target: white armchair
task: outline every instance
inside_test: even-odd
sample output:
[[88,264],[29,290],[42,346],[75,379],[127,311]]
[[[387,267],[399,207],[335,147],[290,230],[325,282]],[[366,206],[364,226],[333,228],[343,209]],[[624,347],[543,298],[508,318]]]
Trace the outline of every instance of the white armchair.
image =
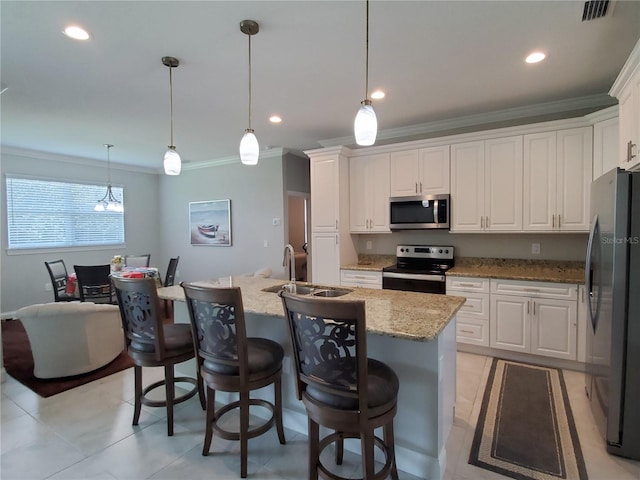
[[31,305],[18,310],[15,316],[22,321],[30,342],[34,361],[34,376],[38,378],[56,378],[76,375],[92,371],[109,363],[118,356],[125,346],[118,305],[96,304],[89,302],[63,302]]

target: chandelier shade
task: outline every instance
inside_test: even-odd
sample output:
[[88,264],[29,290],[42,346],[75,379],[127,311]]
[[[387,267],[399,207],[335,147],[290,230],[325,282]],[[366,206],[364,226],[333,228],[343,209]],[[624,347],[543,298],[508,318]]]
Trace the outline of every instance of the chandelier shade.
[[166,175],[179,175],[181,172],[181,158],[176,149],[173,139],[173,95],[172,72],[173,68],[177,68],[179,65],[179,60],[174,57],[166,56],[162,58],[162,63],[169,68],[170,100],[170,144],[164,156],[163,166]]
[[371,102],[368,97],[369,69],[369,0],[366,0],[366,52],[365,99],[363,100],[354,120],[354,136],[357,144],[361,146],[369,146],[374,144],[377,136],[377,118]]
[[104,144],[107,150],[107,159],[108,177],[107,190],[104,196],[99,200],[97,202],[94,208],[94,211],[100,212],[104,211],[123,212],[124,208],[122,202],[115,197],[112,191],[112,187],[110,177],[110,149],[114,146],[111,144]]
[[239,153],[242,164],[247,165],[257,165],[259,157],[259,144],[251,125],[251,103],[252,99],[251,68],[251,37],[259,32],[259,27],[258,23],[252,20],[244,20],[240,22],[240,31],[248,36],[248,61],[249,65],[248,86],[248,126],[241,140],[239,148]]

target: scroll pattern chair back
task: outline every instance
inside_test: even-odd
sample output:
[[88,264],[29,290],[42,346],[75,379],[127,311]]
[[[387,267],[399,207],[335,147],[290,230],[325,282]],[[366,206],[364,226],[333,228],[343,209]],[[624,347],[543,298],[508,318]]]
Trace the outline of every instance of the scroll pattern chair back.
[[325,393],[355,401],[358,408],[366,413],[367,405],[367,391],[366,386],[367,364],[365,314],[364,301],[336,302],[307,298],[293,295],[283,299],[293,348],[298,398],[309,388],[321,396]]
[[134,279],[114,278],[113,281],[116,286],[116,294],[121,313],[122,324],[128,345],[142,352],[155,352],[156,360],[161,361],[164,357],[165,344],[161,318],[158,307],[158,299],[155,279],[151,278]]
[[68,281],[68,273],[64,261],[61,259],[49,262],[44,262],[49,274],[51,281],[54,294],[54,298],[55,302],[66,301],[70,301],[79,300],[75,296],[66,292]]
[[139,255],[126,255],[124,259],[124,263],[126,267],[149,267],[150,261],[150,254],[143,254]]
[[92,265],[88,266],[74,265],[74,269],[76,273],[79,295],[81,301],[88,301],[96,303],[114,303],[114,297],[110,273],[110,264],[103,265]]

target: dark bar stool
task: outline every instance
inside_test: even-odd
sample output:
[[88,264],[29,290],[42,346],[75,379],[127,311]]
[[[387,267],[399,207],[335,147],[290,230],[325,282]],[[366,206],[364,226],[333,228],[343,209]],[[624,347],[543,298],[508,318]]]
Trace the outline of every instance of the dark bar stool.
[[[199,286],[182,282],[180,284],[184,290],[201,374],[207,386],[207,415],[203,454],[208,455],[214,432],[223,439],[240,441],[241,457],[241,478],[247,477],[248,440],[267,432],[275,422],[280,445],[285,443],[282,415],[281,377],[284,352],[282,346],[271,340],[263,338],[247,338],[246,327],[240,287],[226,288],[215,288]],[[271,411],[271,417],[259,426],[249,429],[250,405],[263,406]],[[238,408],[240,412],[240,432],[225,431],[219,424],[219,420],[227,413]],[[215,390],[239,393],[239,400],[215,409]],[[250,399],[250,391],[274,384],[274,403],[261,399]]]
[[[198,393],[203,411],[205,408],[205,398],[203,381],[198,371],[195,378],[174,376],[174,365],[196,357],[191,332],[191,327],[187,324],[163,324],[157,295],[155,278],[118,278],[112,277],[117,296],[128,353],[134,362],[135,386],[135,405],[133,425],[138,425],[142,405],[154,407],[166,407],[168,435],[173,436],[173,406],[189,399]],[[165,376],[164,380],[153,383],[142,389],[142,367],[158,367],[164,367]],[[153,390],[165,386],[165,400],[152,400],[146,396]],[[175,397],[175,383],[190,383],[194,387],[182,395]]]
[[[395,457],[393,422],[397,409],[398,378],[394,371],[384,363],[367,357],[364,301],[352,301],[307,297],[281,292],[282,299],[293,349],[297,396],[303,401],[308,415],[309,457],[309,480],[316,480],[320,471],[323,478],[344,479],[328,469],[320,460],[321,453],[329,444],[336,443],[336,463],[341,465],[343,457],[343,443],[345,438],[360,438],[361,442],[363,479],[367,480],[398,479]],[[375,473],[374,446],[383,452],[385,459],[384,466]],[[335,431],[321,439],[319,437],[319,425]],[[375,436],[374,429],[383,427],[383,440]]]

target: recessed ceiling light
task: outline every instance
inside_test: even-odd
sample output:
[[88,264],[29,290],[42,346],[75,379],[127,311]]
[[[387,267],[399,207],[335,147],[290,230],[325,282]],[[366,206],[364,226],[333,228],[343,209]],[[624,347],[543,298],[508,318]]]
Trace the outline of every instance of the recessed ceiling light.
[[87,40],[90,38],[90,34],[85,30],[83,28],[76,25],[72,25],[67,27],[62,32],[67,36],[73,39],[80,40]]
[[385,92],[381,90],[377,90],[371,93],[371,98],[374,99],[381,99],[385,97]]
[[525,59],[526,63],[537,63],[545,59],[546,55],[542,52],[534,52],[530,54]]
[[271,123],[278,124],[282,122],[282,118],[278,115],[271,115],[269,119]]

